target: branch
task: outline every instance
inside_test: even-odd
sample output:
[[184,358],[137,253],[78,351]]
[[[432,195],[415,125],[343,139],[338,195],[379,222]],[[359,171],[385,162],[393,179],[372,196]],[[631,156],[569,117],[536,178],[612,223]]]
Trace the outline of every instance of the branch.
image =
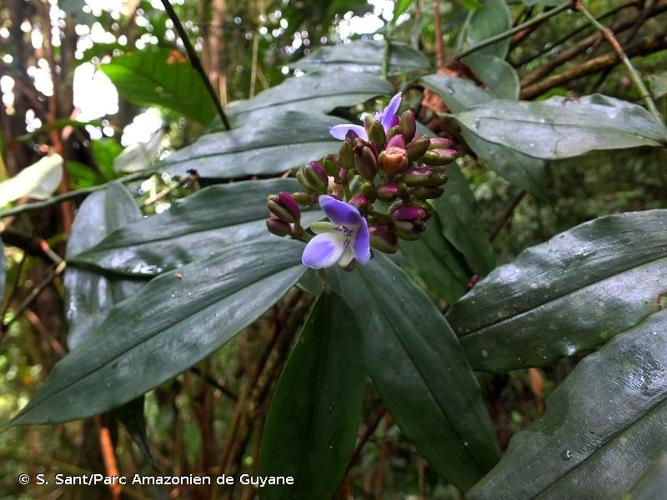
[[226,130],[230,130],[231,127],[222,107],[220,100],[207,76],[200,60],[195,51],[181,22],[169,1],[170,0],[161,0],[168,16],[173,23],[176,30],[184,46],[192,67],[198,72],[216,108],[218,114]]
[[461,59],[468,55],[481,49],[505,39],[530,27],[536,24],[541,23],[547,19],[560,13],[570,8],[570,2],[566,2],[538,16],[511,29],[493,36],[463,51],[456,56],[456,58]]
[[[568,70],[540,81],[531,85],[523,87],[521,93],[521,99],[530,100],[535,98],[543,94],[551,89],[562,85],[568,82],[597,72],[603,69],[618,65],[621,61],[617,53],[613,51],[588,60]],[[626,54],[631,57],[651,54],[662,50],[667,49],[667,33],[662,33],[658,35],[648,36],[627,48]]]
[[500,218],[489,237],[489,241],[492,242],[495,240],[502,230],[509,222],[516,208],[525,196],[527,191],[521,190],[517,195],[511,203],[507,208]]

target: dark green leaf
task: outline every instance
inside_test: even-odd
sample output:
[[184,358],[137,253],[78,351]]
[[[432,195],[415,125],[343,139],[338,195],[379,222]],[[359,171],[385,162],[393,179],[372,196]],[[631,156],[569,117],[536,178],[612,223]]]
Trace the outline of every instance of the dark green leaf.
[[[512,149],[483,140],[464,128],[462,134],[468,145],[487,166],[509,181],[543,200],[549,199],[544,161],[522,154]],[[444,75],[429,75],[422,78],[422,82],[441,97],[451,111],[457,113],[487,102],[493,99],[492,95],[469,81]]]
[[60,422],[99,414],[132,400],[195,364],[221,346],[256,319],[296,283],[304,270],[300,260],[303,244],[292,240],[275,238],[275,241],[243,243],[229,247],[214,255],[153,279],[134,296],[113,307],[95,334],[59,362],[33,398],[14,420],[13,425]]
[[361,356],[360,335],[345,304],[335,295],[325,292],[318,300],[304,326],[288,359],[273,396],[269,413],[263,431],[259,468],[260,475],[288,475],[294,478],[294,485],[264,488],[261,494],[263,499],[331,499],[344,474],[353,450],[360,419],[365,385],[365,373]]
[[473,366],[481,370],[507,370],[545,364],[557,358],[595,347],[637,324],[661,307],[660,295],[664,293],[667,276],[667,210],[653,210],[608,216],[583,224],[556,236],[547,242],[525,250],[511,263],[497,269],[452,307],[448,319],[458,334]]
[[338,272],[329,274],[329,278],[352,310],[358,326],[362,333],[364,357],[367,369],[388,409],[405,434],[410,438],[436,471],[458,487],[468,489],[498,460],[499,452],[492,424],[488,416],[477,381],[453,332],[439,311],[424,292],[384,254],[377,254],[370,264],[359,266],[351,273]]
[[513,67],[503,59],[495,56],[481,53],[473,53],[463,59],[463,62],[471,68],[478,79],[488,88],[490,93],[499,98],[510,99],[518,99],[520,88],[519,78]]
[[622,500],[653,500],[661,498],[667,490],[667,452],[663,451],[658,454],[646,471],[632,488],[629,493],[624,496]]
[[648,146],[662,146],[667,138],[664,127],[656,121],[648,111],[640,106],[613,98],[596,94],[572,100],[557,96],[543,101],[529,102],[525,101],[493,100],[465,111],[457,112],[453,115],[459,123],[476,135],[490,142],[507,146],[533,157],[547,159],[557,159],[577,156],[590,151]]
[[111,62],[101,65],[100,69],[109,77],[123,97],[139,106],[161,106],[179,113],[204,125],[209,125],[215,114],[215,108],[200,76],[192,67],[181,52],[171,49],[157,49],[131,53],[113,58]]
[[169,172],[183,175],[190,169],[195,169],[202,178],[235,178],[253,175],[272,174],[279,173],[330,153],[336,153],[341,145],[339,141],[330,136],[328,131],[330,127],[342,123],[340,119],[324,115],[291,111],[272,116],[257,123],[250,123],[235,130],[204,135],[194,143],[170,155],[162,164]]
[[[493,36],[508,30],[512,27],[512,21],[509,9],[504,0],[482,0],[479,8],[473,13],[468,29],[466,39],[467,46],[473,46]],[[496,56],[502,59],[506,58],[509,48],[509,37],[503,40],[479,50],[479,53],[487,54]]]
[[465,293],[469,278],[465,269],[458,260],[456,251],[445,237],[438,215],[435,212],[428,222],[426,231],[415,241],[401,241],[401,251],[406,258],[408,267],[414,270],[431,291],[448,303],[453,303]]
[[650,84],[652,93],[655,99],[658,99],[662,97],[667,94],[667,71],[662,71],[648,76],[647,79]]
[[447,239],[458,251],[462,253],[472,270],[477,274],[484,275],[491,271],[495,266],[495,257],[488,236],[481,226],[475,214],[475,202],[467,181],[456,164],[452,163],[447,166],[449,178],[443,195],[432,202],[435,209],[441,220],[444,234]]
[[[255,241],[264,240],[275,241],[276,237],[267,231],[265,221],[270,214],[266,206],[266,197],[270,194],[286,191],[292,192],[298,189],[298,184],[294,179],[249,181],[209,187],[174,203],[170,209],[160,214],[121,227],[93,247],[69,259],[73,264],[105,269],[120,274],[152,276],[208,256],[227,246],[243,241]],[[304,212],[304,223],[308,224],[320,215],[319,211]]]
[[[320,47],[311,54],[294,63],[293,67],[309,72],[323,70],[332,72],[337,71],[367,72],[381,74],[385,41],[365,40],[344,44]],[[391,42],[389,69],[390,74],[427,71],[432,65],[424,54],[403,43]]]
[[377,96],[390,95],[395,91],[392,85],[385,80],[377,76],[365,73],[342,72],[320,72],[310,73],[300,77],[289,78],[279,85],[266,90],[249,100],[231,103],[226,110],[231,119],[237,122],[245,123],[262,121],[275,114],[291,110],[312,113],[326,113],[338,107],[346,107],[362,103]]
[[649,467],[652,458],[667,448],[667,310],[655,314],[630,331],[617,337],[599,351],[585,358],[546,401],[546,414],[527,429],[514,436],[503,459],[467,496],[472,500],[513,500],[527,498],[554,499],[619,498],[636,483]]
[[134,400],[124,404],[112,411],[113,416],[120,421],[132,439],[139,448],[143,455],[151,464],[155,466],[153,457],[150,451],[149,442],[146,430],[146,422],[144,412],[144,396],[140,396]]

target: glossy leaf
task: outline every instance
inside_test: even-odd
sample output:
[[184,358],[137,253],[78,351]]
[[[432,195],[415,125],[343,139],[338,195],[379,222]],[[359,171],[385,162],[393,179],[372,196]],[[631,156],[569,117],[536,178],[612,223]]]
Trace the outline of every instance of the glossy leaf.
[[63,158],[59,155],[55,154],[50,156],[44,157],[35,163],[23,169],[16,175],[4,181],[0,182],[0,207],[23,197],[29,197],[37,199],[45,199],[51,196],[54,191],[59,187],[63,173]]
[[94,161],[105,179],[113,179],[115,176],[114,164],[117,157],[121,154],[123,150],[120,144],[114,138],[105,138],[91,141],[90,146],[91,153]]
[[202,178],[234,178],[256,175],[276,174],[331,153],[336,153],[341,145],[339,141],[330,136],[328,129],[334,125],[342,123],[341,119],[318,114],[289,111],[265,118],[260,123],[251,123],[236,129],[205,135],[193,143],[170,155],[162,164],[166,170],[172,173],[183,175],[190,169],[195,169]]
[[653,461],[646,471],[633,486],[631,490],[622,498],[625,500],[654,500],[662,497],[667,489],[667,452],[663,451],[656,456]]
[[472,500],[514,500],[518,498],[562,499],[567,498],[619,498],[638,481],[650,466],[652,458],[667,448],[667,310],[662,310],[628,332],[617,337],[599,351],[585,358],[547,400],[545,415],[527,429],[514,436],[503,459],[466,497]]
[[192,67],[183,53],[173,49],[156,49],[130,53],[115,57],[108,63],[100,65],[100,69],[109,77],[123,97],[129,101],[141,106],[161,106],[181,114],[204,125],[209,125],[215,114],[215,108],[200,76]]
[[547,159],[557,159],[577,156],[590,151],[627,148],[642,146],[662,146],[667,139],[666,131],[647,110],[637,105],[606,96],[596,94],[572,100],[568,98],[558,96],[536,102],[501,100],[492,100],[468,110],[454,113],[456,120],[474,134],[490,142],[506,146],[533,157]]
[[395,90],[389,82],[375,75],[354,73],[343,71],[339,72],[320,72],[310,73],[300,77],[289,78],[279,85],[265,90],[252,99],[231,103],[225,110],[232,120],[241,123],[257,122],[279,113],[292,110],[313,113],[326,113],[338,107],[347,107],[362,103],[378,96],[391,95]]
[[[482,162],[513,184],[524,189],[542,200],[548,200],[547,180],[544,161],[520,153],[508,147],[486,141],[463,128],[462,133],[467,145],[474,151]],[[422,78],[422,82],[441,97],[452,112],[458,113],[493,99],[493,95],[488,91],[478,87],[469,81],[444,75],[429,75]]]
[[[226,247],[236,243],[265,240],[275,241],[276,237],[267,231],[265,222],[270,214],[266,206],[267,195],[285,191],[291,192],[298,189],[298,183],[293,179],[274,180],[250,181],[208,187],[173,204],[170,209],[162,213],[121,227],[93,247],[73,256],[70,261],[75,265],[105,269],[119,274],[152,276],[211,255]],[[306,225],[320,215],[319,209],[302,214]]]
[[[311,54],[294,63],[293,67],[309,72],[322,70],[334,72],[339,71],[367,72],[377,74],[381,74],[385,42],[376,40],[363,40],[345,44],[320,47]],[[393,74],[413,72],[423,72],[431,68],[431,64],[425,55],[406,44],[392,41],[391,46],[389,64],[389,73]]]
[[478,383],[455,335],[440,312],[423,291],[385,255],[377,254],[369,264],[357,266],[352,273],[332,272],[327,276],[351,309],[362,335],[363,351],[366,367],[386,406],[402,430],[436,471],[452,483],[464,489],[471,487],[498,460],[499,452],[492,424],[488,416]]
[[134,143],[125,148],[115,159],[113,165],[113,169],[117,172],[130,173],[146,169],[151,166],[156,159],[161,145],[164,134],[162,130],[160,129],[152,133],[147,143]]
[[651,210],[602,217],[559,234],[547,242],[525,250],[512,263],[499,267],[451,308],[448,319],[459,336],[473,366],[481,370],[502,371],[545,364],[557,358],[594,348],[606,342],[615,335],[632,327],[660,308],[667,278],[667,210]]
[[353,451],[361,415],[366,377],[361,357],[360,334],[351,319],[351,313],[341,299],[326,291],[317,301],[300,334],[282,372],[271,402],[271,406],[263,431],[259,467],[259,475],[288,475],[294,477],[294,485],[263,488],[261,494],[264,499],[328,499],[332,498],[344,474]]
[[415,272],[431,291],[448,303],[452,304],[465,293],[469,278],[464,266],[460,263],[456,251],[445,237],[438,214],[434,213],[432,217],[428,222],[426,230],[417,241],[401,241],[401,251],[406,258],[407,266]]
[[493,96],[506,99],[519,99],[520,84],[518,76],[513,67],[503,59],[495,56],[481,53],[474,53],[462,59],[464,63],[471,68],[475,75],[488,89]]
[[114,306],[96,332],[55,366],[46,382],[40,386],[34,397],[13,421],[13,425],[60,422],[95,415],[127,403],[190,367],[214,351],[255,320],[295,284],[304,270],[300,260],[303,244],[291,240],[277,238],[273,241],[242,243],[229,247],[212,256],[159,276],[143,287],[135,296]]
[[[481,0],[480,5],[474,12],[469,23],[466,39],[467,46],[473,46],[495,35],[508,30],[512,27],[512,21],[509,9],[504,0]],[[479,50],[479,53],[491,55],[504,59],[507,55],[509,48],[509,37],[503,40]]]
[[468,264],[475,273],[485,275],[495,267],[495,256],[487,235],[476,216],[475,202],[467,181],[456,164],[452,163],[447,166],[449,179],[444,188],[444,195],[432,201],[434,207],[441,220],[444,234],[447,239],[457,250],[463,254]]

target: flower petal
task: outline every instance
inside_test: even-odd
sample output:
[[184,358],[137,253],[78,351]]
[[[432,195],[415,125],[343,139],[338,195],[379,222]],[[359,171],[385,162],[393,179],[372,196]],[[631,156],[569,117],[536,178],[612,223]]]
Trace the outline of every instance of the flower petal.
[[332,266],[339,260],[345,249],[345,237],[340,231],[332,231],[317,235],[307,243],[302,256],[302,262],[304,266],[314,269],[319,269]]
[[354,253],[349,247],[345,249],[345,250],[340,258],[337,263],[340,267],[345,268],[354,260]]
[[341,140],[345,140],[347,134],[350,130],[356,133],[358,137],[364,140],[368,140],[368,136],[366,131],[364,127],[359,125],[349,124],[343,124],[334,126],[329,129],[329,133],[335,138]]
[[402,94],[400,92],[394,96],[389,103],[383,110],[381,114],[382,115],[381,122],[386,132],[393,126],[396,124],[394,119],[400,106],[402,98]]
[[323,195],[319,197],[319,202],[320,206],[331,221],[338,225],[344,225],[355,227],[359,226],[362,220],[364,220],[357,208],[349,204],[327,195]]
[[366,220],[362,218],[361,224],[356,234],[354,242],[354,255],[357,261],[362,264],[367,263],[370,259],[370,239],[368,227]]

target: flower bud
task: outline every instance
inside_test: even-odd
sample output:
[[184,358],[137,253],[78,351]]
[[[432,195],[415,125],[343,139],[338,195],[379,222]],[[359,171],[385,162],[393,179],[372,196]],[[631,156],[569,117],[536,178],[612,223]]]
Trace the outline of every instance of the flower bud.
[[434,199],[439,197],[444,193],[444,188],[437,186],[432,187],[428,186],[418,186],[413,188],[411,192],[417,200],[421,200]]
[[445,165],[457,158],[458,154],[456,150],[452,148],[446,149],[438,149],[430,150],[425,153],[421,159],[422,162],[428,165],[440,166]]
[[387,148],[392,147],[396,147],[400,148],[405,149],[406,142],[403,138],[403,136],[399,134],[392,137],[387,144]]
[[383,252],[390,253],[395,253],[398,249],[398,239],[395,232],[391,226],[387,224],[373,224],[369,226],[370,238],[370,242],[372,247]]
[[424,231],[426,227],[424,222],[418,221],[395,221],[394,225],[396,234],[400,238],[406,240],[413,241],[418,239],[420,233]]
[[371,205],[371,201],[366,195],[362,194],[357,194],[350,199],[348,203],[353,206],[360,210],[365,211]]
[[408,156],[406,150],[398,147],[389,147],[380,153],[378,160],[379,167],[388,177],[392,177],[399,172],[405,169],[408,164]]
[[328,175],[334,177],[338,175],[339,171],[339,166],[337,161],[336,156],[330,154],[326,156],[323,160],[323,165],[325,170]]
[[341,146],[338,153],[338,162],[340,166],[344,169],[349,170],[354,168],[353,152],[353,148],[352,144],[346,141]]
[[426,166],[410,167],[402,174],[402,178],[406,185],[411,186],[437,186],[446,183],[448,177],[445,171],[438,167]]
[[368,180],[373,180],[378,170],[377,160],[371,148],[367,145],[356,144],[353,152],[354,156],[354,164],[357,171],[362,177]]
[[392,126],[387,133],[387,140],[389,140],[398,135],[401,135],[401,131],[399,126],[397,124],[396,126]]
[[364,182],[361,186],[359,190],[359,193],[364,195],[370,199],[375,199],[376,195],[376,190],[372,182]]
[[450,138],[446,137],[436,137],[430,139],[430,144],[428,149],[430,150],[441,149],[445,149],[453,147],[453,142]]
[[288,223],[293,223],[300,219],[300,210],[297,203],[289,193],[282,192],[277,195],[270,195],[267,199],[267,206],[273,215],[277,218]]
[[391,211],[391,215],[393,220],[398,221],[413,221],[422,220],[427,218],[427,211],[420,207],[412,206],[398,205],[395,209]]
[[420,134],[416,136],[411,142],[406,145],[406,151],[407,151],[409,160],[412,161],[419,160],[424,154],[428,149],[430,142],[429,138]]
[[266,221],[266,224],[268,231],[275,235],[282,237],[287,235],[291,233],[291,229],[288,223],[272,216]]
[[326,171],[320,162],[312,161],[310,163],[298,171],[297,178],[304,188],[308,191],[315,193],[321,193],[326,191],[328,184],[328,176]]
[[383,148],[386,142],[386,136],[385,131],[383,126],[380,122],[376,120],[370,127],[368,132],[369,140],[375,144],[379,148]]
[[296,192],[292,193],[292,197],[298,204],[307,205],[312,205],[317,202],[317,198],[313,194],[304,192]]
[[414,138],[416,131],[416,122],[414,112],[411,110],[406,110],[401,116],[399,126],[402,136],[406,142],[410,142]]
[[382,185],[377,188],[377,197],[383,201],[390,202],[396,199],[399,195],[400,189],[398,184],[392,183],[387,183]]

